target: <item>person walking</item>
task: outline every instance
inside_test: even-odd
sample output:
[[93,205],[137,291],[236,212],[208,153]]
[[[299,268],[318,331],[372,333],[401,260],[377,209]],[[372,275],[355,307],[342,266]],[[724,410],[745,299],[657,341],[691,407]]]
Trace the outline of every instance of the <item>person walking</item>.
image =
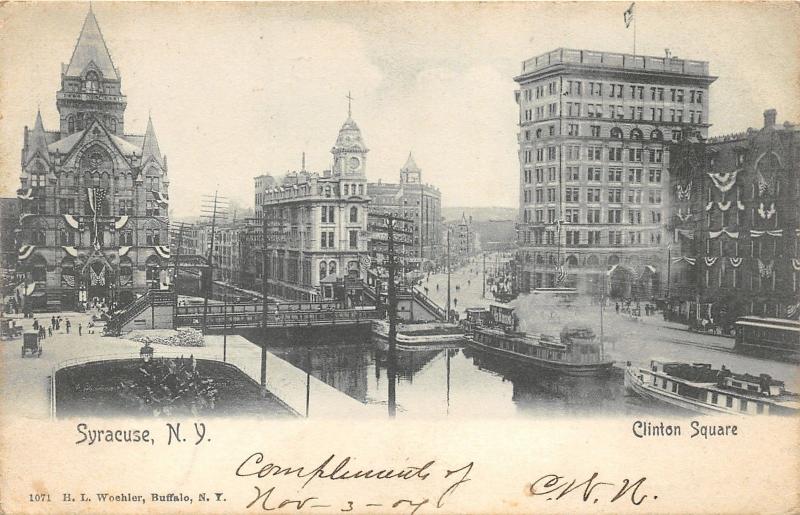
[[68,318],[65,321],[65,325],[67,335],[68,334],[70,333],[71,323],[69,319]]
[[36,331],[38,331],[39,330],[39,326],[38,319],[35,319],[34,317],[33,325],[33,329]]
[[52,337],[53,333],[53,329],[54,328],[50,327],[47,329],[48,337]]
[[79,323],[78,328],[78,332],[79,336],[82,336],[82,323]]

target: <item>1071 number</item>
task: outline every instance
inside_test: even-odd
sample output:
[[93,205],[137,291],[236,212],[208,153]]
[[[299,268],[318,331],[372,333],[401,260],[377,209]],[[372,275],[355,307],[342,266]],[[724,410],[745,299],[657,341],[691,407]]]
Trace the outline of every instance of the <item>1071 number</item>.
[[49,493],[37,494],[39,493],[35,494],[29,494],[29,501],[32,502],[49,502],[51,501]]

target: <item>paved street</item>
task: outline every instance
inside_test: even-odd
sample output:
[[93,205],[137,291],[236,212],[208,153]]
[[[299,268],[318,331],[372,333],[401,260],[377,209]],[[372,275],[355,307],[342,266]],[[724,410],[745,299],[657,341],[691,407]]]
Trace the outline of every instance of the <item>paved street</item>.
[[[744,356],[733,352],[734,339],[725,337],[690,332],[682,325],[664,321],[660,313],[647,317],[635,318],[615,312],[614,303],[605,308],[603,319],[603,334],[606,354],[620,364],[630,361],[644,366],[654,359],[709,363],[716,367],[724,364],[735,371],[755,374],[766,373],[786,382],[787,390],[800,391],[800,367],[787,363]],[[537,294],[524,294],[510,304],[517,308],[521,329],[529,333],[547,333],[557,335],[566,323],[584,323],[600,335],[600,305],[590,305],[588,300],[578,302],[578,306],[566,306],[554,304],[555,298]],[[481,295],[482,264],[477,260],[472,264],[454,271],[451,275],[451,299],[458,299],[457,308],[463,319],[465,309],[470,307],[488,306],[493,300],[488,287],[485,300]],[[428,282],[423,278],[422,287],[428,287],[429,296],[442,306],[446,305],[447,274],[432,274]],[[494,256],[487,256],[487,266],[494,261]]]

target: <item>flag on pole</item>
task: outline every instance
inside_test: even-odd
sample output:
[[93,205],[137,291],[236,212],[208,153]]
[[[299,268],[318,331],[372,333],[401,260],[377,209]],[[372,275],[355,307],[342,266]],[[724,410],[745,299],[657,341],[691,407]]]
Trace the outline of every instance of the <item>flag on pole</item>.
[[634,18],[634,10],[635,2],[632,2],[628,9],[624,12],[624,20],[626,28],[628,28],[633,20]]

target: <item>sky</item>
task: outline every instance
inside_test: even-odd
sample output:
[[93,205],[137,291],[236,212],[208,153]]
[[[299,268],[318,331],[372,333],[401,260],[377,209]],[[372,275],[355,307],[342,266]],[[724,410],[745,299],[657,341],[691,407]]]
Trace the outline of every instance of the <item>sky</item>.
[[[127,94],[126,133],[143,133],[150,112],[162,151],[169,159],[171,211],[178,217],[198,214],[201,196],[216,191],[243,206],[253,206],[253,176],[265,173],[277,175],[299,168],[303,151],[310,171],[330,168],[330,150],[347,115],[347,94],[351,91],[353,115],[369,148],[366,174],[371,181],[395,181],[410,151],[423,172],[423,180],[440,188],[444,206],[516,206],[519,171],[516,140],[518,115],[513,93],[523,60],[559,47],[631,53],[634,33],[622,23],[627,2],[525,3],[301,3],[297,4],[209,3],[93,3],[93,8]],[[710,72],[720,78],[710,87],[711,136],[761,126],[763,109],[777,108],[779,120],[800,121],[798,89],[800,82],[800,9],[797,4],[636,2],[637,54],[663,56],[667,47],[675,57],[710,61]],[[0,15],[0,196],[12,196],[17,187],[24,125],[33,126],[38,106],[47,130],[59,127],[54,95],[60,86],[60,64],[68,62],[89,6],[84,3],[4,3]]]

